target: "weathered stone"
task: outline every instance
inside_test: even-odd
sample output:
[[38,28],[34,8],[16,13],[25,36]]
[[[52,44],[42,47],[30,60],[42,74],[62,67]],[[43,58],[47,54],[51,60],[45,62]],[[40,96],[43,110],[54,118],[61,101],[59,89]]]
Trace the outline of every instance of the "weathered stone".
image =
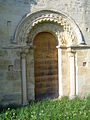
[[13,82],[13,88],[12,86],[13,92],[21,92],[21,86],[22,88],[21,83],[21,81],[17,80],[16,82]]
[[88,70],[87,67],[79,67],[78,69],[78,73],[79,75],[83,75],[87,74]]
[[2,79],[3,81],[5,77],[4,76],[4,72],[2,72],[4,71],[0,72],[0,82]]
[[[90,7],[89,0],[52,0],[17,0],[13,1],[7,0],[1,0],[0,3],[0,103],[5,104],[16,103],[20,104],[22,100],[22,85],[23,81],[21,76],[22,66],[24,67],[21,62],[22,58],[20,54],[28,49],[28,53],[25,53],[26,68],[24,68],[26,75],[27,93],[28,100],[35,99],[35,53],[36,46],[34,44],[34,40],[35,36],[39,33],[45,32],[49,32],[55,37],[57,41],[57,45],[54,46],[57,50],[57,60],[56,65],[53,64],[53,68],[57,66],[58,76],[58,86],[62,86],[63,89],[59,88],[61,92],[60,95],[63,96],[69,96],[71,92],[71,86],[70,86],[72,81],[70,81],[72,76],[75,75],[75,86],[76,88],[75,95],[86,96],[90,93],[90,13]],[[36,73],[40,73],[41,67],[41,62],[45,69],[48,63],[46,60],[51,51],[47,52],[47,56],[46,59],[43,53],[47,51],[46,48],[43,52],[38,52],[37,58],[41,56],[40,53],[43,55],[36,64],[39,65],[39,69]],[[52,69],[52,76],[47,75],[48,84],[50,82],[51,78],[55,79],[56,71]],[[42,79],[38,79],[40,87],[42,88],[41,93],[43,90],[42,80],[46,78],[42,76]],[[56,60],[55,56],[50,62],[49,60],[49,66],[55,62],[54,59]],[[55,85],[52,80],[51,84],[47,85],[48,88]],[[42,51],[42,47],[46,47],[46,44],[41,44],[40,48]],[[73,69],[71,69],[70,65],[74,61]],[[52,49],[51,44],[48,43],[50,51]],[[69,70],[74,70],[75,66],[75,73]],[[41,39],[42,43],[43,43],[44,38]],[[42,63],[43,57],[45,62]],[[84,42],[88,44],[84,46]],[[55,53],[53,52],[51,56]],[[61,50],[61,53],[58,51]],[[61,84],[59,85],[60,80]],[[43,73],[42,69],[41,73]],[[49,92],[51,91],[46,91]]]
[[3,56],[7,56],[8,54],[7,50],[0,50],[0,57]]
[[7,80],[13,80],[11,81],[16,80],[20,80],[21,76],[19,71],[8,71],[7,74]]
[[9,63],[10,65],[10,60],[0,60],[0,69],[4,69],[7,70],[8,68]]
[[0,102],[0,104],[4,105],[8,105],[8,102],[10,104],[14,104],[12,105],[17,104],[21,104],[21,93],[14,93],[12,94],[8,94],[7,96],[7,94],[3,96],[3,97]]
[[20,59],[15,59],[14,64],[14,69],[16,70],[20,70],[20,64],[21,66]]

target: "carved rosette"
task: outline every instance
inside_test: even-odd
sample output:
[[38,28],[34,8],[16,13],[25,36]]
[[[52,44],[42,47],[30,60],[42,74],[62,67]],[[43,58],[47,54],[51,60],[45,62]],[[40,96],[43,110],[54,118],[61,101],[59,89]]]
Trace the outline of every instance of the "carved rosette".
[[[15,35],[15,39],[18,45],[19,44],[26,44],[26,43],[29,39],[30,34],[31,30],[33,30],[35,26],[45,22],[47,23],[51,23],[56,24],[59,26],[62,26],[63,28],[63,32],[66,34],[67,33],[68,38],[69,36],[70,42],[69,41],[70,45],[76,45],[76,44],[84,42],[82,39],[82,37],[78,27],[77,26],[74,21],[63,14],[57,12],[45,10],[42,11],[39,11],[35,13],[28,15],[27,16],[21,23],[18,27]],[[65,36],[63,40],[63,36],[61,34],[60,36],[62,39],[61,43],[63,44],[67,44],[68,43],[66,39],[65,41]]]

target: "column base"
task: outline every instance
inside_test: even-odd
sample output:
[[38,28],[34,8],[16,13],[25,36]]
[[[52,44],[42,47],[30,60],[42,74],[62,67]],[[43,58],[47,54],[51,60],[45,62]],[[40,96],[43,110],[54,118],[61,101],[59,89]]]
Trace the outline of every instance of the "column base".
[[69,98],[70,99],[72,100],[73,99],[77,96],[74,95],[70,95]]
[[64,96],[60,95],[62,96],[58,96],[58,99],[60,99]]
[[29,104],[27,100],[26,102],[22,103],[23,106],[25,106]]

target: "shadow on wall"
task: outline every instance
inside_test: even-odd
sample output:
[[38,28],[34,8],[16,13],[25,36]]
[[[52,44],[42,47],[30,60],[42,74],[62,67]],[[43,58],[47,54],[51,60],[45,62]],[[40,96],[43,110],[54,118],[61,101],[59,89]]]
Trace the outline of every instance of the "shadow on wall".
[[82,38],[84,42],[83,44],[86,45],[87,44],[85,40],[84,36],[81,30],[80,30],[82,37]]
[[[12,38],[13,38],[14,41],[16,31],[18,26],[22,20],[22,19],[26,17],[28,13],[30,13],[33,5],[37,5],[38,0],[16,0],[14,2],[14,4],[13,8],[14,6],[13,10],[18,11],[20,14],[20,10],[21,12],[20,16],[21,14],[21,17],[17,23],[14,33]],[[23,12],[22,13],[22,9],[23,7]],[[23,5],[24,5],[25,6],[23,6]],[[20,6],[21,6],[21,7],[20,8]],[[16,10],[16,8],[17,8],[17,9]]]
[[38,0],[24,0],[28,2],[26,3],[29,3],[30,7],[30,11],[31,13],[32,5],[37,5]]
[[[22,20],[29,12],[31,12],[31,9],[32,9],[32,5],[37,5],[38,0],[15,0],[15,3],[16,5],[19,6],[19,5],[17,5],[17,1],[18,1],[18,3],[20,3],[20,4],[22,3],[22,4],[26,5],[24,7],[29,7],[29,10],[26,10],[26,13],[24,13],[24,15],[23,15]],[[20,11],[22,11],[22,7],[21,8],[19,7],[19,9],[21,9]],[[25,9],[25,8],[24,8]],[[27,8],[26,9],[27,9]],[[24,11],[25,12],[25,11]]]
[[30,0],[30,4],[34,4],[35,6],[37,4],[37,0]]

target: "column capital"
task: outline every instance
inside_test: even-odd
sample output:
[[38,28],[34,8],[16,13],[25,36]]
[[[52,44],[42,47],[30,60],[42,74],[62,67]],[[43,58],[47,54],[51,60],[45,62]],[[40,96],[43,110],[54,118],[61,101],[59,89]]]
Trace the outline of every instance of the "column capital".
[[21,53],[21,58],[25,58],[26,57],[26,53],[24,52]]
[[69,57],[74,57],[75,53],[76,53],[76,51],[70,48],[67,49],[67,50]]
[[25,53],[25,54],[29,52],[29,48],[21,48],[21,53]]
[[22,48],[20,54],[21,52],[21,57],[24,58],[26,57],[26,55],[29,51],[29,49],[27,48]]

